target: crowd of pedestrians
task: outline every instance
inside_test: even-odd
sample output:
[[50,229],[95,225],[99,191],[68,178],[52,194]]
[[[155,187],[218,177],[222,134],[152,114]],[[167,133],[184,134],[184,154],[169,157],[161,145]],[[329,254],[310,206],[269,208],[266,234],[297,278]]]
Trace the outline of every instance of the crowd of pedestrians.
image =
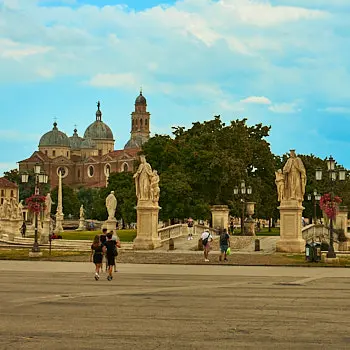
[[112,233],[114,231],[107,232],[107,229],[103,229],[101,235],[96,235],[93,242],[91,246],[91,254],[90,259],[95,265],[95,280],[99,280],[100,274],[103,270],[103,261],[105,261],[105,271],[108,272],[107,280],[111,281],[113,278],[113,270],[117,273],[116,266],[116,258],[118,254],[118,248],[120,248],[120,241],[118,237]]

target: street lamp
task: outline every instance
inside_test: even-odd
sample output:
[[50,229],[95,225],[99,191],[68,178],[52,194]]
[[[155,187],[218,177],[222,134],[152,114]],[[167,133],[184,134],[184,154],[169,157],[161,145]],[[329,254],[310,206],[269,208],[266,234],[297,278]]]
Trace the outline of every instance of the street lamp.
[[317,206],[317,201],[319,201],[321,197],[321,195],[317,193],[317,192],[316,188],[313,192],[313,194],[308,194],[307,197],[308,201],[314,200],[313,201],[314,210],[313,213],[313,221],[315,225],[317,222],[317,210],[316,212]]
[[241,234],[244,235],[244,228],[245,210],[245,195],[251,195],[252,193],[252,187],[250,186],[246,187],[245,181],[241,179],[240,188],[237,186],[234,187],[234,195],[238,195],[240,194],[242,195],[241,200],[242,204],[242,208],[241,227]]
[[[330,183],[331,192],[330,194],[332,207],[334,204],[334,183],[337,179],[338,174],[338,181],[344,181],[346,178],[346,170],[342,167],[338,169],[335,168],[336,163],[332,156],[331,156],[326,160],[327,164],[327,170],[329,175],[328,180]],[[330,217],[330,224],[329,228],[330,234],[330,241],[328,250],[327,254],[327,258],[336,258],[336,254],[334,250],[334,244],[333,246],[334,241],[333,222],[333,217]],[[321,168],[317,168],[315,176],[318,181],[322,180],[322,175],[323,173]]]
[[[48,181],[48,177],[45,173],[41,172],[41,168],[39,164],[35,164],[34,167],[35,185],[35,189],[34,193],[35,195],[39,195],[39,184],[45,183],[45,185]],[[39,213],[35,212],[35,232],[34,243],[32,248],[32,252],[35,253],[39,253],[40,251],[39,245],[38,242],[38,214]],[[28,173],[22,173],[21,175],[21,179],[23,183],[27,183],[29,179],[29,177]]]

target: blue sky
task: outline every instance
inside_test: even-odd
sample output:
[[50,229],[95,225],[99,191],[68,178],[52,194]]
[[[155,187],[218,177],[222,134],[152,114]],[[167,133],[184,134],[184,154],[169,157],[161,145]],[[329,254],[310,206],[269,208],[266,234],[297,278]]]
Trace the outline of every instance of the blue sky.
[[261,123],[273,126],[269,139],[273,153],[282,154],[295,147],[297,153],[314,154],[323,158],[331,154],[341,164],[349,168],[350,90],[349,23],[350,1],[346,0],[184,0],[180,1],[134,0],[0,0],[0,172],[16,167],[16,162],[30,156],[37,147],[41,135],[50,130],[56,116],[59,129],[71,135],[76,124],[80,136],[95,118],[96,101],[100,100],[104,120],[113,130],[117,148],[122,148],[128,139],[130,130],[130,114],[141,85],[148,102],[148,108],[151,113],[151,128],[153,133],[170,133],[173,125],[191,126],[191,122],[210,119],[219,113],[224,121],[246,117],[249,124]]

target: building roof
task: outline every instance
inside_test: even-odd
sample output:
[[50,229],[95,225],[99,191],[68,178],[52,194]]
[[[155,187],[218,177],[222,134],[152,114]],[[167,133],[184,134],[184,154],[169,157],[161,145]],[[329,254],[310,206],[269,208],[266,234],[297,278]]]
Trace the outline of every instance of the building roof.
[[18,185],[17,184],[10,181],[6,178],[4,177],[0,177],[0,188],[12,188],[17,189],[18,187]]
[[34,163],[49,162],[50,160],[50,159],[47,155],[40,151],[35,151],[29,158],[19,161],[19,163],[26,162],[30,163]]
[[56,121],[54,122],[52,130],[44,134],[41,138],[39,142],[39,147],[51,146],[70,147],[70,142],[68,136],[64,133],[58,130]]
[[83,140],[84,139],[80,137],[77,132],[77,130],[75,127],[73,135],[70,137],[69,138],[70,146],[72,150],[79,150],[81,148],[81,144]]

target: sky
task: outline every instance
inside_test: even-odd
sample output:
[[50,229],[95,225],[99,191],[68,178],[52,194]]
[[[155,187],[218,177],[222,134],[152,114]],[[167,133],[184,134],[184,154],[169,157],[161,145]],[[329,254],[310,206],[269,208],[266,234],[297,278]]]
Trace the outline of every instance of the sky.
[[130,135],[130,115],[141,86],[151,114],[151,134],[171,134],[171,126],[191,127],[192,122],[212,119],[213,115],[220,115],[225,122],[239,118],[246,118],[249,125],[260,123],[271,126],[269,140],[272,152],[281,155],[292,149],[301,154],[313,154],[323,158],[331,155],[343,166],[350,168],[350,50],[350,0],[184,0],[178,1],[129,0],[0,0],[0,172],[15,168],[17,162],[30,156],[37,148],[41,136],[52,128],[55,119],[60,130],[71,136],[76,125],[80,136],[95,119],[96,101],[101,100],[102,120],[112,128],[117,149],[123,148]]

